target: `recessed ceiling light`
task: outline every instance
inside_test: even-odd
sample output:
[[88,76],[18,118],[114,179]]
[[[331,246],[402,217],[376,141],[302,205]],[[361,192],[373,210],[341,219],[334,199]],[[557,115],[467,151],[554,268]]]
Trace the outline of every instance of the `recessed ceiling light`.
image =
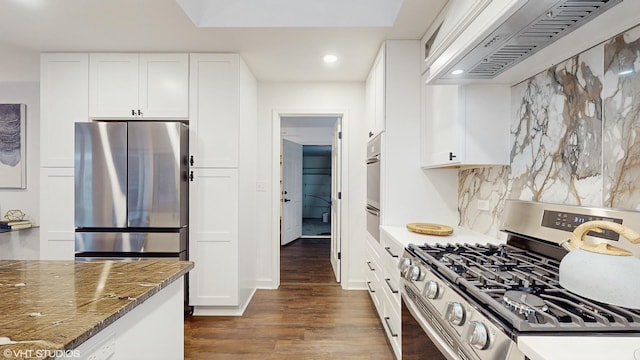
[[464,73],[464,70],[460,69],[455,69],[457,70],[454,70],[450,73],[453,75],[458,75]]
[[618,73],[619,76],[628,75],[633,73],[634,71],[631,69],[627,70],[625,70]]
[[339,58],[335,55],[331,54],[328,54],[323,57],[323,61],[326,63],[333,63],[337,61],[338,59]]

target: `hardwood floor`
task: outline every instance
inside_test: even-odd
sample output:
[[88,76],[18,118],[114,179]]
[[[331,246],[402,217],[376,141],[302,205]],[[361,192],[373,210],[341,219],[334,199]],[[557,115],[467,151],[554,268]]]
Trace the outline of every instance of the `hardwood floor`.
[[387,342],[383,329],[367,292],[342,290],[335,280],[329,260],[330,239],[304,239],[294,241],[281,249],[281,287],[277,290],[258,290],[242,317],[188,317],[185,321],[185,358],[189,360],[212,359],[394,359],[393,353]]

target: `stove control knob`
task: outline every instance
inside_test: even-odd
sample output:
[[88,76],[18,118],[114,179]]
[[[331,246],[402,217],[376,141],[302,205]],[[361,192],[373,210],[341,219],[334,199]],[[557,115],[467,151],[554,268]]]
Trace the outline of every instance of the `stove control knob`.
[[440,290],[439,286],[437,282],[433,280],[429,280],[425,285],[424,292],[425,296],[430,299],[435,299],[439,296]]
[[486,349],[489,345],[489,338],[488,331],[486,327],[483,323],[476,321],[470,321],[470,327],[469,331],[468,340],[469,344],[473,346],[478,349],[482,350]]
[[465,312],[464,308],[461,303],[453,302],[448,302],[445,314],[446,319],[452,324],[460,326],[464,323],[465,317]]
[[425,276],[426,275],[424,271],[422,271],[420,267],[416,265],[411,265],[408,269],[406,279],[416,281],[420,281],[424,280]]
[[412,263],[411,258],[401,257],[398,263],[398,268],[401,272],[402,273],[406,272],[406,270]]

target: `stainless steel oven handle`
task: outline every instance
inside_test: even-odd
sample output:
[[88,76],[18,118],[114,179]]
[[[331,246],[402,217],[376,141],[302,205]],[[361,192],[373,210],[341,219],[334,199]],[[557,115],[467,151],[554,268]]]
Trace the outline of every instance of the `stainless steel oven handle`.
[[389,317],[385,317],[384,320],[386,325],[389,330],[391,336],[393,337],[397,337],[398,335],[396,332],[395,334],[390,324],[390,319]]
[[368,213],[374,216],[379,217],[379,210],[376,209],[368,205],[367,204],[366,210]]
[[390,282],[391,279],[389,278],[385,278],[385,282],[386,282],[389,288],[393,294],[397,294],[399,291],[393,288]]
[[366,164],[368,165],[376,163],[380,161],[380,154],[378,154],[371,158],[369,158],[366,160]]

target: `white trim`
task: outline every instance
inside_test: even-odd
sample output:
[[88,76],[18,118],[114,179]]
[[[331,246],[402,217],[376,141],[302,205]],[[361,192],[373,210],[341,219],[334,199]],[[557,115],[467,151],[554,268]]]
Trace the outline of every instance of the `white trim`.
[[252,289],[251,293],[244,303],[238,306],[194,306],[193,311],[193,316],[242,316],[252,299],[255,294],[256,289]]
[[[345,229],[348,229],[348,215],[348,195],[348,180],[348,133],[346,124],[348,124],[349,110],[342,108],[330,108],[326,109],[272,109],[272,128],[271,195],[272,217],[271,221],[272,233],[272,267],[273,281],[271,282],[272,288],[278,288],[280,284],[280,214],[281,210],[280,203],[280,167],[281,117],[328,116],[342,117],[342,138],[343,142],[341,155],[342,165],[342,201],[341,230],[341,269],[349,269],[348,260],[349,248]],[[348,273],[342,270],[342,289],[348,282]],[[259,281],[257,283],[266,285],[268,281]]]

